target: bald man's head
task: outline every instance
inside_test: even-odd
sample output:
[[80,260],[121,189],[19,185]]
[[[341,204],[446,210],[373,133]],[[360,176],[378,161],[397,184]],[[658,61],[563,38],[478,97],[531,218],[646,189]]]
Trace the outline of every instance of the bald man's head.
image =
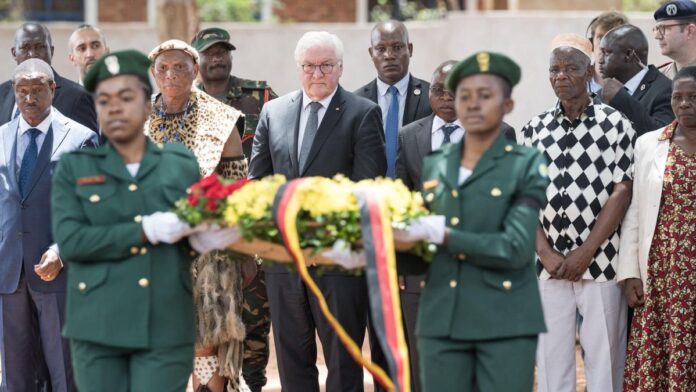
[[12,54],[17,64],[21,64],[24,61],[31,58],[37,58],[42,60],[51,65],[54,48],[49,30],[44,25],[33,22],[27,22],[22,25],[16,30],[15,35],[14,45],[11,49]]
[[648,54],[648,42],[643,32],[635,26],[631,25],[621,25],[607,32],[600,43],[600,54],[598,60],[601,75],[606,78],[615,78],[621,82],[625,83],[646,66]]
[[406,27],[402,22],[391,20],[376,24],[371,33],[371,45],[368,50],[378,74],[378,78],[389,85],[393,85],[405,77],[408,73],[409,64],[413,49],[412,45],[409,41],[408,32]]

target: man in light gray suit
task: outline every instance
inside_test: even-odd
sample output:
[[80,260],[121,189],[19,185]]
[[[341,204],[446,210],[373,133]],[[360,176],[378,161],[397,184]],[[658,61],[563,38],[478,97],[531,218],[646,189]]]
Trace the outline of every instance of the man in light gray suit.
[[2,324],[3,339],[2,360],[3,390],[10,392],[36,391],[37,373],[47,367],[53,392],[74,391],[68,344],[61,336],[66,290],[66,272],[51,232],[50,207],[51,179],[55,165],[62,154],[80,148],[97,146],[98,135],[84,126],[66,117],[51,106],[56,87],[54,74],[49,64],[40,59],[29,59],[18,65],[14,73],[12,83],[16,102],[21,115],[0,127],[0,229],[0,298],[2,302]]

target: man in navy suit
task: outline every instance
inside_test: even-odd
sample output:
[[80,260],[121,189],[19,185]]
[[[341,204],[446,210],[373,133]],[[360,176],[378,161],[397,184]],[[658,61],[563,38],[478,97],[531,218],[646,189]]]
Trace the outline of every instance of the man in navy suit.
[[[331,177],[340,173],[354,181],[381,176],[386,170],[380,110],[377,105],[343,89],[338,82],[343,70],[343,44],[335,35],[324,32],[308,32],[299,41],[294,54],[302,89],[269,101],[262,109],[253,144],[249,172],[249,178],[257,178],[273,174],[282,174],[289,179],[307,176]],[[328,372],[326,391],[363,392],[363,371],[345,349],[321,313],[318,302],[309,292],[296,273],[279,264],[265,268],[269,306],[282,388],[286,392],[319,392],[315,330],[323,346]],[[310,272],[327,300],[329,308],[351,337],[359,344],[364,340],[368,303],[366,277],[328,270],[319,276],[315,267],[309,267]]]
[[357,95],[364,97],[378,104],[381,109],[386,141],[387,177],[395,177],[396,150],[398,143],[398,131],[401,127],[419,119],[426,117],[432,113],[428,99],[429,83],[423,80],[413,77],[409,72],[409,65],[413,50],[413,46],[409,39],[408,32],[405,25],[398,21],[387,21],[378,23],[371,32],[371,45],[368,51],[377,72],[377,78],[355,91]]
[[[55,92],[53,106],[66,116],[98,133],[98,127],[94,103],[91,96],[78,84],[60,76],[53,70],[55,85]],[[11,51],[13,57],[18,65],[27,59],[38,58],[51,65],[54,50],[50,33],[44,25],[32,22],[28,22],[20,26],[15,33],[15,41]],[[6,123],[17,117],[18,113],[11,80],[0,84],[0,124]]]
[[55,165],[62,154],[79,148],[96,146],[98,142],[98,135],[86,127],[66,117],[51,106],[56,89],[53,72],[49,64],[39,59],[28,59],[16,67],[12,81],[13,92],[20,115],[0,127],[0,212],[0,298],[2,302],[2,328],[3,332],[2,371],[4,390],[22,392],[36,390],[37,373],[47,367],[52,392],[75,391],[67,341],[60,337],[64,313],[66,282],[66,271],[51,232],[50,207],[51,179]]

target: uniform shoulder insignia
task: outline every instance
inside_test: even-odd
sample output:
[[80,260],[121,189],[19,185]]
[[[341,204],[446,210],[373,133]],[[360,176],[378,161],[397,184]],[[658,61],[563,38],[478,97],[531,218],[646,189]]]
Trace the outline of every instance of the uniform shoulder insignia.
[[662,69],[667,67],[671,65],[673,62],[669,61],[671,62],[667,62],[656,67],[658,69]]
[[266,81],[262,81],[250,80],[244,79],[241,84],[241,87],[244,89],[261,90],[265,89],[267,85]]
[[430,179],[432,180],[428,180],[423,183],[423,190],[428,190],[433,189],[437,187],[439,183],[438,179]]

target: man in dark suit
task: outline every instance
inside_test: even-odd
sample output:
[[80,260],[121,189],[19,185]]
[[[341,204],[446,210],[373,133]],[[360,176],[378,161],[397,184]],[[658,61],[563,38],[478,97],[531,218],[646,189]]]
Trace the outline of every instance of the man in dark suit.
[[670,79],[660,72],[652,65],[646,66],[648,55],[648,43],[646,37],[638,27],[631,25],[623,25],[608,31],[600,43],[600,56],[598,60],[604,78],[604,87],[599,93],[599,97],[606,103],[623,113],[632,123],[637,136],[662,127],[671,122],[675,118],[671,106],[672,83]]
[[[60,76],[54,71],[56,88],[53,106],[69,118],[97,132],[98,128],[94,104],[91,96],[78,84]],[[18,65],[29,58],[38,58],[50,64],[54,53],[50,31],[43,25],[31,21],[20,26],[15,33],[15,42],[10,51]],[[17,117],[18,113],[11,80],[0,84],[0,124],[6,123]]]
[[[2,384],[6,391],[36,391],[36,380],[47,376],[52,392],[75,391],[67,341],[61,338],[66,292],[66,271],[51,233],[50,200],[53,171],[61,155],[69,151],[98,145],[97,134],[80,124],[66,117],[51,106],[55,90],[52,70],[49,64],[39,59],[30,59],[17,66],[12,79],[20,115],[8,123],[0,126],[0,210],[4,212],[0,217],[0,223],[5,235],[0,237],[0,299],[2,303]],[[45,366],[48,374],[41,374]]]
[[[378,105],[345,90],[338,84],[342,71],[343,44],[335,35],[324,32],[308,32],[299,40],[294,54],[302,89],[285,95],[266,103],[262,109],[253,144],[248,178],[257,178],[273,174],[283,174],[289,179],[306,176],[319,176],[330,177],[340,173],[354,181],[382,175],[386,169],[380,110]],[[266,267],[266,280],[273,332],[282,387],[285,392],[319,392],[316,358],[315,329],[322,344],[328,370],[326,390],[363,392],[363,371],[345,349],[320,312],[318,301],[310,294],[295,272],[289,272],[283,265]],[[353,339],[360,344],[364,339],[368,305],[365,277],[327,270],[318,276],[315,268],[310,268],[310,272],[325,296],[331,311]]]
[[413,45],[409,40],[407,28],[402,22],[396,21],[379,22],[371,31],[371,46],[368,50],[377,71],[377,78],[354,92],[380,105],[385,133],[387,164],[386,176],[395,177],[395,166],[398,141],[398,131],[401,127],[414,121],[426,117],[432,113],[426,94],[430,87],[428,82],[413,77],[408,71],[410,59],[413,52]]

